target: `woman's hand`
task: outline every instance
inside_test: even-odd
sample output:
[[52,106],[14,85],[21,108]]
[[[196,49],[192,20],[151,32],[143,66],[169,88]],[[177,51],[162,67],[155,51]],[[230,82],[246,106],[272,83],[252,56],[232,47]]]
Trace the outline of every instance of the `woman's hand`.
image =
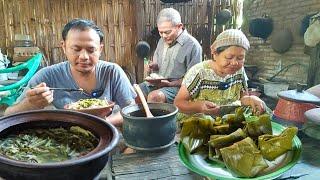
[[243,96],[241,99],[241,104],[244,105],[248,105],[252,107],[253,111],[253,113],[258,115],[264,113],[265,111],[265,105],[264,101],[262,101],[259,97],[255,96]]
[[200,112],[208,115],[219,115],[220,111],[220,107],[217,105],[209,101],[202,101],[198,102],[199,104],[199,106],[198,106],[200,110]]
[[48,88],[45,83],[40,83],[40,84],[35,87],[36,88],[31,89],[26,92],[26,99],[28,103],[32,106],[37,109],[42,109],[50,104],[53,100],[53,92],[49,90],[49,86]]
[[191,99],[190,95],[186,87],[187,86],[182,85],[176,97],[175,98],[174,103],[178,108],[180,113],[181,112],[187,114],[202,113],[210,115],[219,115],[220,111],[220,107],[214,103],[213,103],[209,101],[190,101]]

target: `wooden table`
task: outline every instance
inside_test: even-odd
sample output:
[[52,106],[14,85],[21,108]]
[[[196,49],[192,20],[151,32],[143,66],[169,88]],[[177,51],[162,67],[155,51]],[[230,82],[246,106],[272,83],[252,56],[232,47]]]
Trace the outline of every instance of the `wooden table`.
[[[112,156],[110,164],[108,164],[102,172],[99,179],[112,179],[119,180],[126,179],[124,180],[147,179],[179,179],[183,180],[194,179],[208,179],[188,170],[180,161],[176,143],[166,150],[157,152],[139,152],[132,154],[117,154]],[[311,138],[299,132],[299,137],[302,142],[302,153],[300,159],[297,164],[280,177],[278,179],[282,180],[291,179],[305,179],[310,180],[315,179],[320,179],[320,141]]]
[[179,158],[176,143],[168,149],[156,152],[140,152],[132,154],[124,155],[119,154],[112,157],[112,170],[113,178],[117,180],[147,179],[166,179],[175,177],[177,179],[195,179],[198,175],[191,172],[186,168],[184,167]]

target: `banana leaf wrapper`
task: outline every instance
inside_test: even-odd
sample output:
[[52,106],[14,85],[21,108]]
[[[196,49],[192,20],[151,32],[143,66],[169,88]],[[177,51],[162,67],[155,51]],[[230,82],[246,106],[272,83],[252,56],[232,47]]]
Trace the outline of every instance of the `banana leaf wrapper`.
[[214,121],[216,121],[212,118],[208,118],[207,116],[203,116],[196,115],[192,116],[191,116],[183,121],[181,131],[180,137],[182,138],[186,136],[189,136],[193,138],[201,139],[205,138],[209,139],[209,137],[211,133],[210,129],[214,126]]
[[246,134],[244,133],[242,129],[239,128],[238,130],[228,135],[211,135],[208,143],[209,147],[209,152],[208,156],[210,160],[215,161],[215,162],[220,164],[223,163],[221,154],[220,149],[221,148],[229,146],[236,142],[246,138]]
[[186,136],[189,136],[193,138],[204,139],[210,140],[209,139],[210,135],[221,134],[229,134],[234,131],[232,131],[229,127],[231,126],[228,124],[223,124],[223,123],[220,118],[216,121],[215,119],[203,118],[198,117],[194,116],[196,117],[191,117],[187,120],[189,121],[184,121],[182,125],[180,137],[182,138]]
[[231,132],[232,132],[238,129],[239,128],[243,128],[244,126],[245,119],[244,112],[244,108],[240,107],[238,109],[237,107],[234,114],[228,114],[224,116],[224,122],[225,120],[226,124],[229,124]]
[[244,130],[247,134],[247,135],[256,140],[259,136],[264,134],[268,134],[272,135],[272,127],[271,123],[270,116],[269,114],[264,114],[257,117],[255,116],[248,121],[246,121],[246,124]]
[[228,134],[230,133],[229,126],[228,124],[222,124],[221,118],[217,120],[219,121],[214,121],[216,120],[212,118],[208,118],[207,116],[194,115],[196,116],[191,116],[183,121],[182,126],[180,137],[185,148],[191,153],[195,153],[195,151],[203,145],[207,144],[211,135],[214,134]]
[[211,146],[207,147],[209,148],[208,157],[209,160],[213,161],[218,164],[222,167],[225,167],[225,163],[223,162],[220,150],[216,148],[214,148]]
[[185,137],[183,137],[181,142],[182,142],[183,145],[187,151],[191,154],[195,153],[197,149],[198,149],[202,146],[203,146],[206,141],[203,139],[198,139],[187,136]]
[[208,144],[209,151],[208,156],[209,159],[216,162],[220,164],[222,163],[224,164],[224,162],[222,160],[221,152],[220,152],[219,148],[214,147],[210,145],[210,141],[215,140],[213,139],[225,137],[228,135],[211,135]]
[[228,133],[229,131],[229,126],[227,125],[216,126],[212,129],[209,128],[211,127],[205,127],[205,128],[201,125],[198,124],[200,123],[195,121],[191,121],[189,122],[185,122],[183,125],[180,136],[182,140],[182,142],[184,146],[190,153],[194,153],[199,147],[208,143],[211,134],[224,133]]
[[246,138],[230,146],[223,148],[220,149],[221,154],[226,166],[232,173],[233,174],[238,177],[253,177],[263,170],[268,167],[268,166],[259,150],[256,146],[253,140],[249,137]]
[[220,148],[228,146],[233,144],[234,143],[243,139],[246,138],[246,135],[243,130],[239,128],[239,129],[235,131],[228,135],[214,135],[210,136],[209,145],[214,148]]
[[275,159],[281,155],[292,149],[292,141],[294,137],[297,133],[298,129],[297,127],[288,127],[279,135],[263,135],[259,136],[258,141],[258,145],[261,152],[264,158],[270,161],[274,160]]

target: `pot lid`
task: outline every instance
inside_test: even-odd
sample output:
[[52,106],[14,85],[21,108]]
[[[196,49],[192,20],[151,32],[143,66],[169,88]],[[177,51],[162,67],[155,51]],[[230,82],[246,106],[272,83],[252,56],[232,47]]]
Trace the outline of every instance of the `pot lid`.
[[304,113],[305,117],[309,120],[307,121],[311,121],[315,123],[320,125],[320,108],[316,108],[309,110]]
[[295,90],[289,90],[287,91],[282,91],[278,93],[278,97],[291,101],[293,101],[305,103],[316,103],[316,104],[320,103],[320,98],[306,91],[302,90],[303,91]]

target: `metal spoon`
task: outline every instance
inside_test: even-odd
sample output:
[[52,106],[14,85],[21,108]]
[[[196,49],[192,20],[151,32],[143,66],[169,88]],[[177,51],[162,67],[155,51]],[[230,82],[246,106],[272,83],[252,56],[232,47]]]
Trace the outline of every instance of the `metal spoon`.
[[49,90],[56,90],[69,91],[83,91],[81,92],[85,91],[81,88],[77,89],[71,88],[49,88]]
[[[55,90],[70,91],[79,91],[83,92],[84,90],[81,88],[77,89],[73,88],[59,88],[49,87],[49,90]],[[29,89],[33,89],[37,87],[32,87]]]

